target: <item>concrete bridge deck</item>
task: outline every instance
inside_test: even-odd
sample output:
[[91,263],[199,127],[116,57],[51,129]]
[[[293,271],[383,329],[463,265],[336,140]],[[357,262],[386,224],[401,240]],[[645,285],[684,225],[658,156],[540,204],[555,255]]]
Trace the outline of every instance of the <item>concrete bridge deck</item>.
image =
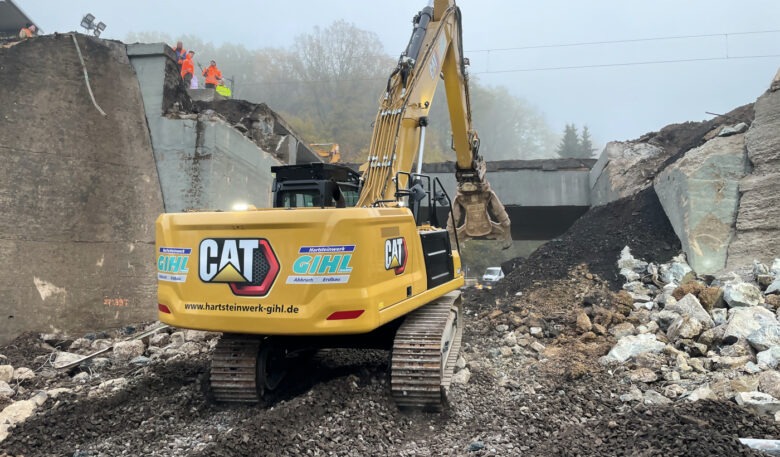
[[[512,222],[512,230],[513,240],[546,240],[562,235],[590,206],[590,170],[596,159],[543,159],[541,160],[515,160],[487,162],[488,180],[506,208]],[[424,164],[423,172],[440,180],[451,197],[456,193],[455,166],[453,162],[440,163]]]

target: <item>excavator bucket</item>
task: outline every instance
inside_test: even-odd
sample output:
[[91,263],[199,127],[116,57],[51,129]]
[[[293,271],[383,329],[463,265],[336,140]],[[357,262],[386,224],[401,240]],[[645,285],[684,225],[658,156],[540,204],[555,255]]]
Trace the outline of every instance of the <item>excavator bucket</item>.
[[512,242],[509,217],[503,205],[493,190],[485,183],[480,186],[469,183],[462,183],[458,185],[457,193],[452,205],[453,217],[448,219],[448,230],[452,237],[454,230],[457,234],[457,238],[462,241],[475,238],[499,240],[503,242],[501,247],[505,249],[511,246]]

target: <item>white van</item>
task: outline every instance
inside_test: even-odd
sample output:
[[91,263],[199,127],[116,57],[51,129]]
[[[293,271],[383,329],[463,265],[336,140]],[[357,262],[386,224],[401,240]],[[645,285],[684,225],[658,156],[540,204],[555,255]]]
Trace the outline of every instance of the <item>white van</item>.
[[503,279],[505,275],[500,267],[488,267],[482,277],[482,281],[483,285],[491,287],[496,284],[499,280]]

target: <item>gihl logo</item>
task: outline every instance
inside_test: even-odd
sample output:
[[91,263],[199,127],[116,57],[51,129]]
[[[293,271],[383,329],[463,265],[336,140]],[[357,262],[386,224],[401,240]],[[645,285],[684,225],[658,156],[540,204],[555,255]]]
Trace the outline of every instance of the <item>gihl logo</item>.
[[396,275],[402,274],[405,270],[407,258],[407,247],[404,238],[392,238],[385,241],[385,269],[387,270],[394,269]]
[[199,253],[199,276],[202,281],[208,283],[228,283],[234,295],[245,296],[263,296],[268,293],[279,271],[279,263],[267,240],[263,239],[205,239],[200,242]]

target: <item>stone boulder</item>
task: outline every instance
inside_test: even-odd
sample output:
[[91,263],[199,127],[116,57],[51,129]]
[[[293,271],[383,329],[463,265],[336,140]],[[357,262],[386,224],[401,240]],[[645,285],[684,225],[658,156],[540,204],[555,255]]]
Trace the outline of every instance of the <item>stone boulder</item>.
[[746,307],[759,305],[762,301],[762,297],[760,289],[754,285],[749,283],[740,282],[738,283],[729,283],[724,286],[724,299],[729,307]]
[[60,351],[56,355],[52,365],[56,368],[65,366],[75,362],[83,358],[84,356],[70,352]]
[[780,411],[780,401],[768,394],[756,391],[752,392],[741,392],[737,393],[734,399],[739,405],[752,410],[759,414],[773,415],[779,411]]
[[142,340],[132,340],[130,341],[125,341],[114,343],[113,353],[113,357],[119,360],[123,360],[127,361],[144,354],[146,348]]
[[649,390],[643,393],[643,403],[646,405],[662,405],[671,404],[672,400],[657,392],[653,390]]
[[4,381],[0,381],[0,399],[12,397],[15,393],[14,389],[10,387],[8,383]]
[[11,365],[0,365],[0,381],[6,382],[10,382],[13,378],[14,371],[14,367]]
[[756,355],[757,362],[759,365],[763,365],[769,368],[780,368],[780,346],[775,346],[764,351],[760,352]]
[[765,325],[754,331],[748,335],[747,339],[751,346],[758,351],[766,351],[773,347],[780,347],[780,323],[776,324],[771,324]]
[[162,332],[164,333],[158,333],[152,336],[149,341],[149,346],[160,347],[165,347],[170,343],[171,339],[170,334]]
[[763,372],[759,376],[759,390],[764,393],[770,395],[775,398],[780,398],[780,372],[772,370]]
[[726,344],[732,344],[742,338],[747,338],[750,334],[764,326],[776,324],[778,323],[777,319],[772,312],[762,307],[746,307],[744,308],[732,308],[729,312],[729,320],[725,325],[723,340]]
[[608,362],[612,361],[625,362],[631,358],[643,353],[659,353],[664,349],[665,344],[657,339],[654,334],[642,334],[638,335],[630,335],[622,337],[603,359]]
[[659,274],[662,281],[671,284],[681,284],[686,281],[693,278],[693,270],[686,261],[684,255],[679,255],[672,259],[672,263],[661,265],[659,268]]
[[25,367],[19,367],[14,370],[12,379],[16,381],[21,381],[33,379],[36,377],[35,373],[32,369]]
[[[617,263],[618,269],[621,270],[627,269],[632,271],[638,274],[645,273],[648,263],[644,261],[634,258],[630,251],[630,246],[625,246],[621,251],[619,259]],[[638,279],[638,276],[634,279],[634,280]]]
[[[590,176],[592,206],[599,206],[621,198],[633,195],[652,185],[652,174],[647,174],[647,170],[656,170],[667,155],[663,147],[641,142],[609,142],[596,163],[591,169]],[[652,166],[646,167],[635,166],[639,163],[653,162]]]
[[668,305],[664,310],[676,313],[681,316],[689,316],[699,321],[705,330],[714,327],[715,323],[710,315],[702,306],[697,298],[691,294],[687,294],[676,303]]
[[654,188],[675,232],[680,240],[690,265],[698,274],[714,274],[725,267],[729,245],[734,235],[739,202],[739,181],[746,175],[748,166],[744,135],[738,134],[731,136],[714,138],[698,148],[689,150],[682,158],[667,167],[654,179]]
[[778,294],[780,294],[780,276],[768,285],[765,291],[765,295]]
[[689,315],[683,315],[674,320],[669,327],[666,334],[668,339],[671,341],[676,341],[679,339],[693,339],[697,337],[702,333],[703,325],[699,320]]
[[624,337],[636,333],[636,330],[634,325],[628,322],[622,322],[622,323],[614,325],[609,329],[609,333],[613,335],[617,340],[619,340]]
[[714,400],[717,398],[715,394],[711,388],[707,385],[698,388],[691,392],[686,398],[689,402],[694,402],[702,400]]
[[42,391],[37,393],[31,398],[27,400],[22,400],[12,403],[4,408],[0,414],[0,442],[4,441],[7,437],[9,428],[24,422],[34,413],[36,409],[44,403],[48,397],[46,392]]
[[719,325],[703,332],[698,339],[698,342],[707,346],[710,347],[721,343],[725,332],[725,325]]

